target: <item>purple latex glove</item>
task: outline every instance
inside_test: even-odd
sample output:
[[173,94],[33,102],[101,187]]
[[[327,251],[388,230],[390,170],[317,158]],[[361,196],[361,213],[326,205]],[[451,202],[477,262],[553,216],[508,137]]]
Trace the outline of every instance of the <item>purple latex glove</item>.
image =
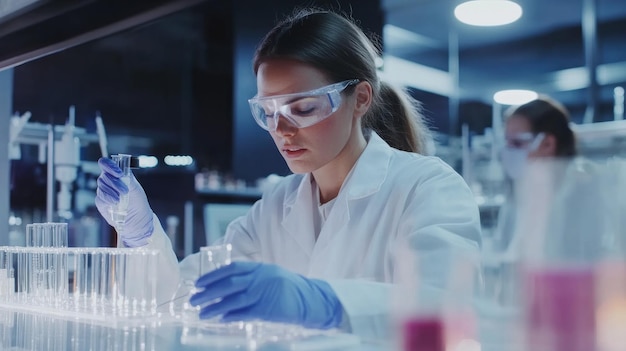
[[224,321],[231,321],[261,319],[271,321],[297,324],[313,328],[333,328],[341,324],[343,308],[337,296],[329,284],[323,280],[313,279],[291,272],[276,265],[253,262],[234,262],[201,276],[196,283],[196,287],[203,289],[190,297],[190,303],[195,306],[203,306],[200,312],[200,319],[208,319],[221,315]]
[[121,179],[122,171],[113,160],[106,158],[101,158],[97,161],[102,172],[97,180],[97,189],[95,203],[100,213],[112,227],[116,225],[111,217],[110,209],[119,202],[121,194],[129,194],[129,200],[128,209],[125,223],[119,231],[118,234],[126,247],[138,247],[146,244],[153,231],[153,212],[150,207],[145,192],[132,173],[128,187]]

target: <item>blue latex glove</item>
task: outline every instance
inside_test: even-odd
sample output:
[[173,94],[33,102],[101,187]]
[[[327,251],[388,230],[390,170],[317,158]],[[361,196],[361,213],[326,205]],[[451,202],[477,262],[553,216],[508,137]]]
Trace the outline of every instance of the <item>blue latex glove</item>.
[[[315,279],[310,279],[286,270],[276,265],[266,264],[255,262],[235,262],[210,272],[200,277],[196,283],[196,288],[205,289],[193,295],[190,299],[190,303],[195,306],[204,306],[200,312],[200,319],[207,319],[222,315],[222,320],[229,321],[260,319],[270,321],[297,324],[312,328],[331,328],[338,327],[341,322],[343,309],[341,304],[333,290],[327,282]],[[221,300],[214,302],[215,298]]]
[[117,204],[120,198],[120,194],[129,194],[129,200],[128,211],[125,224],[118,234],[127,247],[138,247],[146,244],[153,231],[153,212],[150,207],[145,193],[142,187],[131,173],[130,182],[128,186],[119,178],[122,176],[122,171],[113,160],[106,158],[101,158],[97,161],[102,172],[97,180],[97,187],[95,203],[100,213],[111,226],[115,226],[109,211],[111,207]]

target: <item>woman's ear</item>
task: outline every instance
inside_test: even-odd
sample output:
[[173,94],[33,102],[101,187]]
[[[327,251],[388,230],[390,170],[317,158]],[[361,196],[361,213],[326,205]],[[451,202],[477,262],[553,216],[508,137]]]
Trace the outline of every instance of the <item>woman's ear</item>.
[[556,156],[557,148],[557,141],[555,136],[551,134],[546,134],[543,141],[541,142],[539,147],[538,150],[543,156]]
[[355,108],[354,113],[355,117],[359,118],[363,116],[368,110],[372,102],[373,98],[373,91],[372,87],[369,82],[365,81],[358,83],[355,87],[354,96],[355,94]]

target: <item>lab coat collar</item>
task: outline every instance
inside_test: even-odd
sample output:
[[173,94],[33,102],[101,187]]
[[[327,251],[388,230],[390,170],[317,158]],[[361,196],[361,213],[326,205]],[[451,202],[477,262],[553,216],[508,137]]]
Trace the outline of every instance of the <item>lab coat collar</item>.
[[343,191],[345,191],[349,200],[361,198],[371,195],[379,191],[387,175],[392,153],[392,149],[382,138],[372,131],[367,146],[357,161],[350,177],[345,182],[343,186]]
[[[365,149],[355,164],[353,169],[340,190],[332,212],[328,221],[338,220],[344,223],[334,223],[340,227],[350,219],[349,206],[349,200],[364,198],[379,191],[386,177],[390,163],[392,151],[391,147],[376,134],[372,132],[367,145]],[[310,255],[315,245],[315,236],[312,215],[313,211],[317,211],[316,204],[312,195],[311,172],[301,177],[297,191],[290,193],[284,203],[284,209],[285,217],[283,221],[283,226]],[[336,212],[343,212],[338,218]]]
[[[355,164],[354,168],[350,173],[349,177],[345,181],[338,197],[343,193],[348,193],[348,199],[355,199],[365,197],[378,191],[381,187],[386,177],[391,159],[392,149],[382,138],[372,131],[367,146]],[[285,201],[284,206],[287,211],[295,204],[296,199],[302,199],[307,196],[312,202],[311,185],[312,181],[310,172],[302,177],[297,191],[290,194]]]
[[284,205],[284,217],[282,224],[286,230],[310,257],[312,253],[315,243],[315,239],[314,224],[312,214],[314,203],[311,187],[311,175],[309,173],[301,177],[297,191],[289,193],[285,200]]

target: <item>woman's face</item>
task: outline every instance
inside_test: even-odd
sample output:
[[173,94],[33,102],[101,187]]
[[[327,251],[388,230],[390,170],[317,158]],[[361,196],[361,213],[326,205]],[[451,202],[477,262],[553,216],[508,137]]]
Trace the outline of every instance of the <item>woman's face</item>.
[[[355,133],[361,133],[359,119],[355,113],[355,101],[354,94],[350,95],[342,94],[341,104],[339,108],[328,117],[313,125],[303,128],[299,128],[282,116],[278,117],[275,131],[269,131],[278,149],[293,173],[305,173],[312,172],[324,166],[337,162],[341,162],[344,151],[355,139]],[[260,65],[257,74],[257,81],[258,97],[263,97],[304,92],[323,87],[336,82],[330,80],[319,70],[311,66],[291,60],[269,60]]]
[[[527,149],[529,158],[540,156],[549,156],[543,146],[545,140],[540,140],[537,145],[532,146],[533,142],[536,142],[537,135],[533,133],[530,123],[524,116],[518,115],[513,115],[506,120],[505,129],[505,141],[507,147],[515,149]],[[541,137],[545,139],[545,135]]]

